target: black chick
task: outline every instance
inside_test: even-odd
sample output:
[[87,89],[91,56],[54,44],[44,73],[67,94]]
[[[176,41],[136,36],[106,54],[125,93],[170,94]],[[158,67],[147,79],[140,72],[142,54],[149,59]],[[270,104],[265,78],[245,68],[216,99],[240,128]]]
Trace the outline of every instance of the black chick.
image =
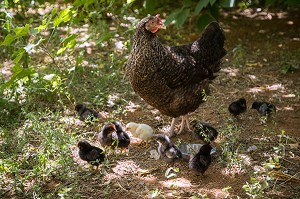
[[212,149],[212,148],[209,144],[205,144],[200,148],[198,153],[190,158],[189,165],[190,170],[194,171],[195,172],[200,173],[203,175],[204,173],[208,168],[211,163],[211,157],[210,153]]
[[98,169],[98,166],[103,162],[106,157],[106,156],[103,150],[97,147],[93,146],[86,141],[82,140],[83,141],[79,141],[77,147],[78,145],[79,151],[79,156],[82,160],[86,161],[92,165],[97,167],[96,169]]
[[126,148],[129,146],[130,142],[130,138],[128,134],[124,131],[120,122],[117,121],[112,123],[115,125],[116,131],[117,147],[121,148],[124,150],[121,152],[126,152]]
[[233,102],[229,105],[228,110],[231,114],[235,116],[235,117],[242,113],[246,112],[247,108],[246,101],[244,98],[240,98],[239,100]]
[[75,106],[75,110],[77,111],[79,118],[81,121],[92,122],[98,119],[99,117],[99,113],[97,113],[97,112],[86,107],[86,106],[82,104],[78,104]]
[[98,139],[101,145],[101,146],[105,147],[103,146],[112,146],[117,142],[112,138],[114,137],[113,134],[116,134],[116,126],[114,124],[110,123],[106,123],[102,128],[99,134],[98,135]]
[[254,101],[252,105],[252,109],[256,109],[262,116],[267,116],[271,114],[271,113],[275,113],[276,112],[276,108],[275,105],[272,104],[264,101]]
[[218,134],[217,130],[212,127],[209,125],[205,123],[201,123],[200,121],[196,120],[195,120],[191,122],[192,128],[192,130],[196,137],[201,140],[205,142],[205,143],[209,143],[213,141],[217,138]]
[[160,158],[170,164],[174,164],[175,161],[178,160],[182,159],[182,154],[179,148],[173,144],[168,136],[163,134],[158,134],[160,135],[156,135],[156,141],[157,141],[159,145],[158,148],[158,152],[160,156]]

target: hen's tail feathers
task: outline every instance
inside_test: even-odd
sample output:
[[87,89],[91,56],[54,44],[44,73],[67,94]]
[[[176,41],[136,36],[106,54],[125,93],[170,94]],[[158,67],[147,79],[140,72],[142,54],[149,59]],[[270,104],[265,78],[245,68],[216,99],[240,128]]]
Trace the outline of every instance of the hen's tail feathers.
[[204,65],[208,70],[210,74],[211,79],[215,78],[214,77],[213,73],[218,72],[220,69],[220,59],[226,55],[226,51],[224,47],[225,36],[223,31],[219,24],[216,22],[211,22],[205,29],[201,37],[196,41],[192,44],[192,53],[195,55],[193,56],[197,61],[197,58],[201,59],[205,64]]

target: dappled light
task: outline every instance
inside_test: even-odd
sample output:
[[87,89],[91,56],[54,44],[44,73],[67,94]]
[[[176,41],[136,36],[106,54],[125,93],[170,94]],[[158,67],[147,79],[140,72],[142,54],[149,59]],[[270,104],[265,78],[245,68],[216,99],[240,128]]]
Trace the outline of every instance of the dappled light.
[[189,182],[191,181],[184,178],[176,178],[174,179],[168,180],[160,182],[164,187],[170,188],[174,187],[179,188],[188,188],[193,186],[191,182]]

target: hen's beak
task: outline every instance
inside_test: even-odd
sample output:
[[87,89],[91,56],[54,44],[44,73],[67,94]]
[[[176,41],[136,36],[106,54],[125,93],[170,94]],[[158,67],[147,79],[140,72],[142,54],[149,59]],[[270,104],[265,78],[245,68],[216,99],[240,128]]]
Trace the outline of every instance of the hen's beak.
[[158,25],[158,28],[161,29],[166,29],[166,26],[162,23]]
[[159,16],[161,15],[157,14],[155,17],[157,18],[158,26],[157,25],[158,29],[166,29],[166,27]]

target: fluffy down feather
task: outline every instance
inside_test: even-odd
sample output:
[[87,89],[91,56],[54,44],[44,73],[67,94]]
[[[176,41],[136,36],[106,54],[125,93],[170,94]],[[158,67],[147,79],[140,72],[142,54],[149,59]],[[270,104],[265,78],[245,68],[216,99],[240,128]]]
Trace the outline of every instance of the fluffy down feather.
[[148,142],[153,136],[154,131],[153,130],[149,125],[145,124],[140,124],[132,122],[131,122],[126,125],[126,130],[131,132],[134,137],[142,139],[144,141]]

